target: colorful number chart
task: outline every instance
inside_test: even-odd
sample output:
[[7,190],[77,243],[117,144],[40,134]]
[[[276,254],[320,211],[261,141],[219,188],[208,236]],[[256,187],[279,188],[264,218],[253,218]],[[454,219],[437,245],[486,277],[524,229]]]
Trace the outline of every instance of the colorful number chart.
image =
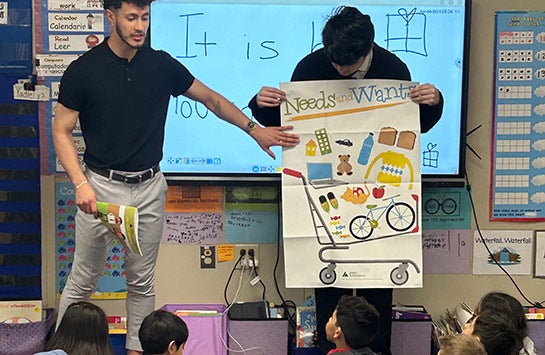
[[545,220],[545,75],[545,12],[496,12],[495,67],[494,77],[495,85],[491,164],[492,168],[491,181],[490,220],[501,221],[536,221]]

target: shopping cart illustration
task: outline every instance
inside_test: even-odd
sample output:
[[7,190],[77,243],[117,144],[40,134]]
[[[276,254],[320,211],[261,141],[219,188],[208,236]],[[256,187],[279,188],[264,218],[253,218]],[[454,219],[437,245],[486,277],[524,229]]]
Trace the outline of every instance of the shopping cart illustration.
[[[317,254],[321,262],[328,264],[319,273],[319,280],[326,285],[331,285],[337,280],[336,270],[337,264],[357,264],[361,263],[380,264],[397,264],[390,273],[390,280],[396,285],[403,285],[408,281],[409,277],[408,269],[411,264],[418,274],[421,270],[413,260],[404,258],[388,259],[338,259],[325,257],[328,251],[335,250],[349,250],[351,245],[418,232],[419,228],[417,224],[418,198],[416,194],[411,195],[415,202],[414,207],[405,202],[396,201],[399,194],[381,199],[387,202],[386,206],[367,205],[368,211],[367,215],[357,215],[351,219],[349,227],[350,233],[355,240],[343,242],[337,242],[320,212],[309,190],[309,185],[306,178],[301,172],[288,168],[284,168],[282,173],[301,180],[308,202],[311,213],[312,221],[318,244],[322,246]],[[383,219],[393,233],[374,238],[370,238]],[[327,241],[321,241],[320,234],[321,229],[327,234]]]

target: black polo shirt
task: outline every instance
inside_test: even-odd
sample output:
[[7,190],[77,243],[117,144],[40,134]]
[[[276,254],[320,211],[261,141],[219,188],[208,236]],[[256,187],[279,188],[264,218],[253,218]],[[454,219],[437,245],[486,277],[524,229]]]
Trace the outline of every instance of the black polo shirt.
[[166,117],[170,97],[184,94],[193,83],[194,77],[184,66],[164,51],[156,51],[146,45],[140,48],[134,58],[130,61],[119,57],[110,49],[105,39],[101,44],[87,52],[69,65],[61,80],[59,96],[58,101],[65,106],[79,112],[79,118],[86,147],[84,160],[87,165],[97,168],[127,171],[136,171],[148,169],[158,163],[162,158],[162,150]]

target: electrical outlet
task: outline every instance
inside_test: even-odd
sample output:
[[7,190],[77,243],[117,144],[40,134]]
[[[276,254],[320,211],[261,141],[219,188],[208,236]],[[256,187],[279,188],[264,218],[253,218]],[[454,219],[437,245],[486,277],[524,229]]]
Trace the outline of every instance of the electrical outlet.
[[200,263],[201,269],[211,269],[215,268],[215,246],[200,246]]
[[240,256],[241,250],[245,250],[245,255],[241,258],[241,262],[237,265],[236,269],[241,269],[241,264],[245,264],[247,268],[251,266],[249,256],[249,250],[252,249],[254,253],[254,261],[257,261],[254,266],[258,267],[260,259],[259,250],[259,244],[235,244],[234,261],[236,262]]

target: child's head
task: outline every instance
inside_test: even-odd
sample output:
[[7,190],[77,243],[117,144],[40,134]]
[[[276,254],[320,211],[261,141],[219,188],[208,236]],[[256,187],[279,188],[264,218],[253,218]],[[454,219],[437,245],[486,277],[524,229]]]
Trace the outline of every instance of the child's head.
[[464,355],[468,354],[475,355],[487,355],[486,349],[482,343],[476,338],[472,336],[464,334],[452,334],[440,338],[440,349],[438,355]]
[[378,311],[362,297],[343,295],[339,301],[335,310],[326,325],[326,329],[327,339],[336,344],[346,343],[347,346],[353,349],[365,348],[372,340],[378,331],[379,315]]
[[68,306],[54,335],[46,344],[46,350],[50,350],[61,349],[70,354],[106,355],[113,354],[109,337],[108,323],[106,315],[102,309],[94,304],[86,301],[73,303]]
[[507,294],[499,292],[490,292],[481,299],[475,312],[476,316],[477,315],[485,311],[494,311],[507,315],[512,323],[517,336],[517,344],[519,350],[522,347],[524,338],[526,337],[528,332],[526,318],[524,308],[518,300]]
[[142,323],[139,332],[140,341],[145,355],[168,354],[176,354],[181,355],[186,341],[188,337],[188,327],[182,319],[170,312],[163,310],[157,310],[146,316]]
[[477,338],[485,347],[488,355],[512,355],[518,353],[517,349],[517,335],[510,319],[506,314],[499,312],[486,310],[474,317],[473,321],[464,329],[463,333],[467,335],[471,335]]

